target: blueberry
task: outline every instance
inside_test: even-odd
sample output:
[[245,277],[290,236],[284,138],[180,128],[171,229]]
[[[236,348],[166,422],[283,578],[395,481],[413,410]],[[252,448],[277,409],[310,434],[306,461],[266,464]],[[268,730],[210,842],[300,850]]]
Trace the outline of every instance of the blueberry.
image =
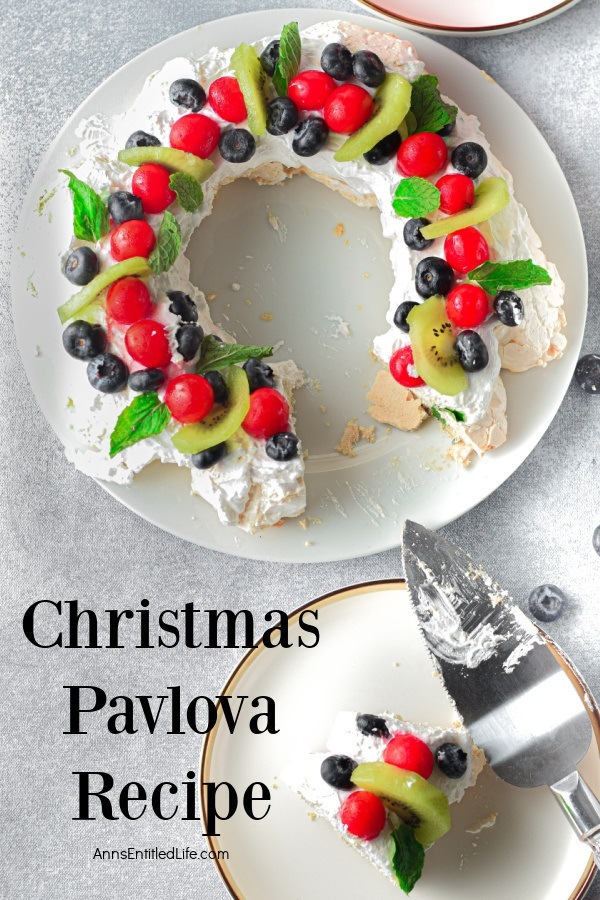
[[562,591],[556,586],[551,584],[545,584],[537,587],[530,593],[528,600],[529,609],[533,616],[543,622],[552,622],[560,616],[567,602],[566,598]]
[[411,249],[421,251],[426,249],[433,244],[433,239],[425,239],[421,233],[420,229],[431,223],[425,218],[414,218],[408,220],[405,224],[403,232],[404,243]]
[[204,90],[200,84],[194,80],[186,78],[182,78],[174,81],[169,88],[169,98],[174,105],[184,107],[192,112],[197,113],[204,107],[207,98]]
[[398,306],[394,315],[394,323],[402,332],[409,333],[409,326],[406,320],[408,315],[413,308],[418,305],[416,302],[410,301],[404,301]]
[[372,165],[384,165],[389,162],[399,149],[401,142],[401,137],[398,131],[394,131],[382,139],[370,150],[364,154],[364,159]]
[[141,369],[130,374],[128,380],[128,387],[132,390],[139,393],[144,393],[156,391],[165,382],[165,375],[161,369],[156,368],[152,369]]
[[93,325],[83,320],[76,320],[67,326],[62,335],[63,346],[69,355],[78,360],[89,360],[105,351],[107,340],[106,333],[100,325]]
[[343,45],[339,43],[330,43],[323,50],[320,61],[321,69],[337,81],[347,81],[353,76],[353,58],[351,52]]
[[286,97],[279,97],[268,103],[266,130],[273,135],[282,135],[295,128],[299,120],[299,114],[298,109],[292,100]]
[[161,144],[160,140],[154,136],[142,130],[138,130],[130,135],[126,142],[126,149],[130,149],[136,147],[141,147],[160,146]]
[[292,432],[280,432],[275,434],[267,440],[265,448],[267,455],[272,459],[279,462],[285,462],[297,456],[298,452],[298,438]]
[[443,774],[452,779],[457,779],[461,777],[466,773],[468,758],[466,753],[456,744],[449,742],[439,746],[435,752],[435,759],[438,767]]
[[108,203],[108,208],[109,214],[113,221],[118,225],[127,221],[144,219],[144,214],[141,199],[132,193],[125,191],[116,191],[109,196]]
[[82,246],[72,251],[67,258],[64,268],[64,276],[72,283],[79,286],[88,284],[98,273],[99,266],[98,259],[94,251],[90,247]]
[[199,325],[191,323],[183,323],[177,330],[175,334],[178,351],[185,361],[189,361],[195,357],[199,349],[204,336],[203,330]]
[[311,115],[299,123],[295,130],[295,136],[292,142],[292,149],[298,155],[304,157],[309,157],[315,155],[325,143],[329,134],[329,128],[323,119],[316,115]]
[[128,368],[120,358],[111,353],[101,353],[89,361],[87,368],[88,379],[93,388],[104,393],[116,393],[123,389],[127,384],[129,372]]
[[600,526],[597,526],[594,531],[592,537],[592,545],[596,553],[600,556]]
[[207,469],[212,467],[226,455],[227,451],[227,444],[223,442],[216,445],[191,456],[191,461],[194,467],[200,469]]
[[453,133],[455,127],[456,121],[449,123],[444,126],[440,129],[436,132],[442,137],[446,137]]
[[487,165],[487,156],[486,152],[482,146],[474,142],[465,142],[460,144],[453,150],[451,158],[452,164],[457,171],[474,179],[478,177],[483,172]]
[[356,719],[357,728],[363,735],[389,738],[390,734],[384,718],[369,714],[359,714]]
[[320,769],[322,779],[330,786],[338,790],[352,790],[354,787],[351,780],[351,776],[358,763],[349,757],[344,755],[332,755],[323,760]]
[[578,384],[585,392],[593,394],[600,394],[600,355],[596,354],[589,354],[580,358],[575,369],[575,377]]
[[476,372],[485,369],[489,361],[489,354],[486,345],[483,340],[477,332],[470,330],[465,330],[458,334],[455,344],[456,349],[458,353],[459,361],[464,370],[468,372]]
[[273,387],[274,383],[274,376],[272,368],[267,364],[261,360],[254,358],[250,358],[244,363],[243,367],[248,377],[250,393],[262,387]]
[[415,286],[417,293],[424,298],[440,294],[445,295],[449,292],[452,287],[454,279],[453,271],[449,264],[444,260],[437,257],[427,257],[418,263],[416,270]]
[[226,403],[228,398],[228,390],[224,379],[220,371],[212,370],[205,373],[203,377],[209,382],[213,389],[215,403],[220,404]]
[[352,62],[353,73],[355,78],[370,87],[378,87],[384,81],[386,73],[384,64],[378,56],[371,51],[358,51],[353,55]]
[[521,324],[524,317],[524,306],[520,297],[514,292],[505,290],[498,293],[494,299],[493,303],[494,309],[501,323],[506,326],[513,327]]
[[260,56],[260,61],[263,69],[271,78],[273,75],[279,58],[280,40],[272,40],[265,48]]
[[178,290],[167,291],[167,295],[170,301],[169,309],[171,313],[177,316],[184,322],[197,322],[198,318],[198,311],[195,303],[188,294]]
[[222,132],[219,142],[219,151],[222,157],[227,161],[233,163],[243,163],[247,161],[254,155],[256,148],[256,142],[254,136],[246,129],[240,128],[237,128]]

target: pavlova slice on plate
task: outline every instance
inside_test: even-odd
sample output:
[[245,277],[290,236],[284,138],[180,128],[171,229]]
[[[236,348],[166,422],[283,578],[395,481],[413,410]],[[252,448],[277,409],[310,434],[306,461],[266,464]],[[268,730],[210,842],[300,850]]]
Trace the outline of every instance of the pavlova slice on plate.
[[341,836],[384,875],[408,894],[421,875],[425,850],[449,831],[451,824],[449,805],[461,801],[466,789],[473,785],[485,762],[483,754],[474,744],[468,732],[461,725],[445,728],[406,722],[399,716],[386,713],[378,715],[339,712],[327,741],[327,752],[311,754],[293,762],[283,771],[282,778],[307,804],[311,813],[326,819]]

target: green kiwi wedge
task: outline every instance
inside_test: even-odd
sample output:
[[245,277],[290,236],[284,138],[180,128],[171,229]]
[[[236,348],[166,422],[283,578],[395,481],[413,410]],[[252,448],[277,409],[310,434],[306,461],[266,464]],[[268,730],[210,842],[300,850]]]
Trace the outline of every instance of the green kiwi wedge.
[[242,43],[235,49],[231,58],[231,65],[234,71],[245,101],[248,115],[248,124],[251,132],[256,135],[264,135],[266,130],[267,114],[267,99],[265,91],[266,75],[256,51],[252,46]]
[[182,426],[173,436],[172,443],[180,453],[193,455],[225,441],[233,435],[241,425],[249,409],[250,399],[248,378],[243,368],[231,366],[222,373],[228,389],[228,399],[226,403],[217,406],[203,421]]
[[358,158],[373,148],[378,142],[398,128],[405,118],[410,107],[411,85],[404,77],[396,73],[388,73],[374,96],[374,111],[368,122],[348,138],[335,154],[335,160],[341,162],[351,161]]
[[508,186],[504,178],[498,177],[492,177],[483,181],[475,190],[474,204],[469,208],[441,219],[420,229],[424,238],[428,240],[447,235],[461,229],[479,224],[487,220],[507,206],[510,201]]
[[408,771],[381,761],[358,764],[352,773],[351,780],[357,787],[377,795],[388,809],[415,830],[415,837],[425,847],[429,846],[449,831],[451,825],[448,798],[444,793],[416,773]]
[[190,175],[200,182],[206,181],[215,171],[215,165],[211,160],[198,157],[191,153],[169,147],[159,146],[146,146],[142,147],[134,147],[119,151],[118,156],[119,161],[132,166],[138,166],[148,163],[158,163],[173,171]]
[[446,303],[443,297],[436,295],[413,307],[406,319],[408,324],[415,366],[420,377],[432,388],[443,395],[454,396],[467,388],[467,377],[460,363],[455,347],[455,338],[450,321],[446,313]]
[[146,277],[152,274],[152,270],[148,267],[148,259],[141,257],[133,257],[116,264],[95,276],[89,283],[58,308],[58,314],[62,324],[80,313],[106,288],[116,281],[126,276],[133,276]]

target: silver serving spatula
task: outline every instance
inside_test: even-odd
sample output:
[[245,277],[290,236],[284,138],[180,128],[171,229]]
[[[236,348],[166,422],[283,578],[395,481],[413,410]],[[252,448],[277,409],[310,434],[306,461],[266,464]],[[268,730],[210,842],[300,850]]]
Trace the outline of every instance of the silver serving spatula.
[[589,845],[597,865],[600,869],[600,802],[576,770],[591,743],[592,726],[581,697],[549,648],[549,639],[514,605],[510,597],[462,550],[422,526],[407,519],[403,536],[403,559],[409,594],[430,652],[449,693],[477,745],[482,748],[492,769],[502,779],[521,788],[548,785],[580,839]]

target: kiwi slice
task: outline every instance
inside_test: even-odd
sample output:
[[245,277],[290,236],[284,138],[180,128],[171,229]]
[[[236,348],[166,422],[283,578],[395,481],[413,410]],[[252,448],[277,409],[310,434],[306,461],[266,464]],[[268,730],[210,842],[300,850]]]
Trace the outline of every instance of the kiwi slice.
[[95,276],[89,283],[58,308],[58,314],[62,324],[81,312],[86,307],[106,288],[114,282],[125,276],[136,276],[145,277],[151,275],[152,271],[148,265],[148,259],[141,257],[133,257],[116,264]]
[[256,51],[252,46],[242,43],[234,51],[231,58],[231,64],[236,76],[246,104],[249,128],[254,135],[264,135],[266,130],[267,114],[267,99],[265,91],[266,81],[266,75]]
[[388,73],[374,96],[374,111],[369,121],[347,139],[343,145],[339,148],[334,157],[336,161],[344,162],[356,159],[373,148],[377,143],[400,126],[409,111],[411,95],[411,84],[402,76],[396,73]]
[[238,430],[248,411],[250,405],[249,383],[246,373],[241,367],[231,366],[224,372],[224,377],[228,391],[228,399],[226,403],[217,406],[203,421],[182,426],[175,434],[172,439],[173,444],[177,450],[184,454],[195,454],[207,449],[227,440]]
[[455,346],[455,338],[450,321],[446,313],[445,299],[437,294],[412,308],[406,319],[408,324],[415,365],[418,373],[430,387],[444,395],[453,396],[467,388],[467,377],[459,361]]
[[139,166],[146,163],[158,163],[174,171],[189,175],[202,182],[208,179],[215,171],[215,164],[210,160],[201,158],[190,153],[169,147],[159,146],[142,146],[119,151],[118,156],[119,161],[132,166]]
[[507,184],[504,178],[498,177],[492,177],[483,181],[475,190],[475,196],[474,203],[470,208],[441,219],[420,229],[424,238],[428,240],[444,236],[466,227],[479,224],[487,220],[508,205],[510,198]]
[[351,780],[357,787],[368,791],[380,797],[385,806],[407,824],[415,829],[415,837],[425,847],[429,846],[449,831],[451,825],[448,798],[444,793],[416,773],[408,771],[381,761],[358,764],[352,773]]

